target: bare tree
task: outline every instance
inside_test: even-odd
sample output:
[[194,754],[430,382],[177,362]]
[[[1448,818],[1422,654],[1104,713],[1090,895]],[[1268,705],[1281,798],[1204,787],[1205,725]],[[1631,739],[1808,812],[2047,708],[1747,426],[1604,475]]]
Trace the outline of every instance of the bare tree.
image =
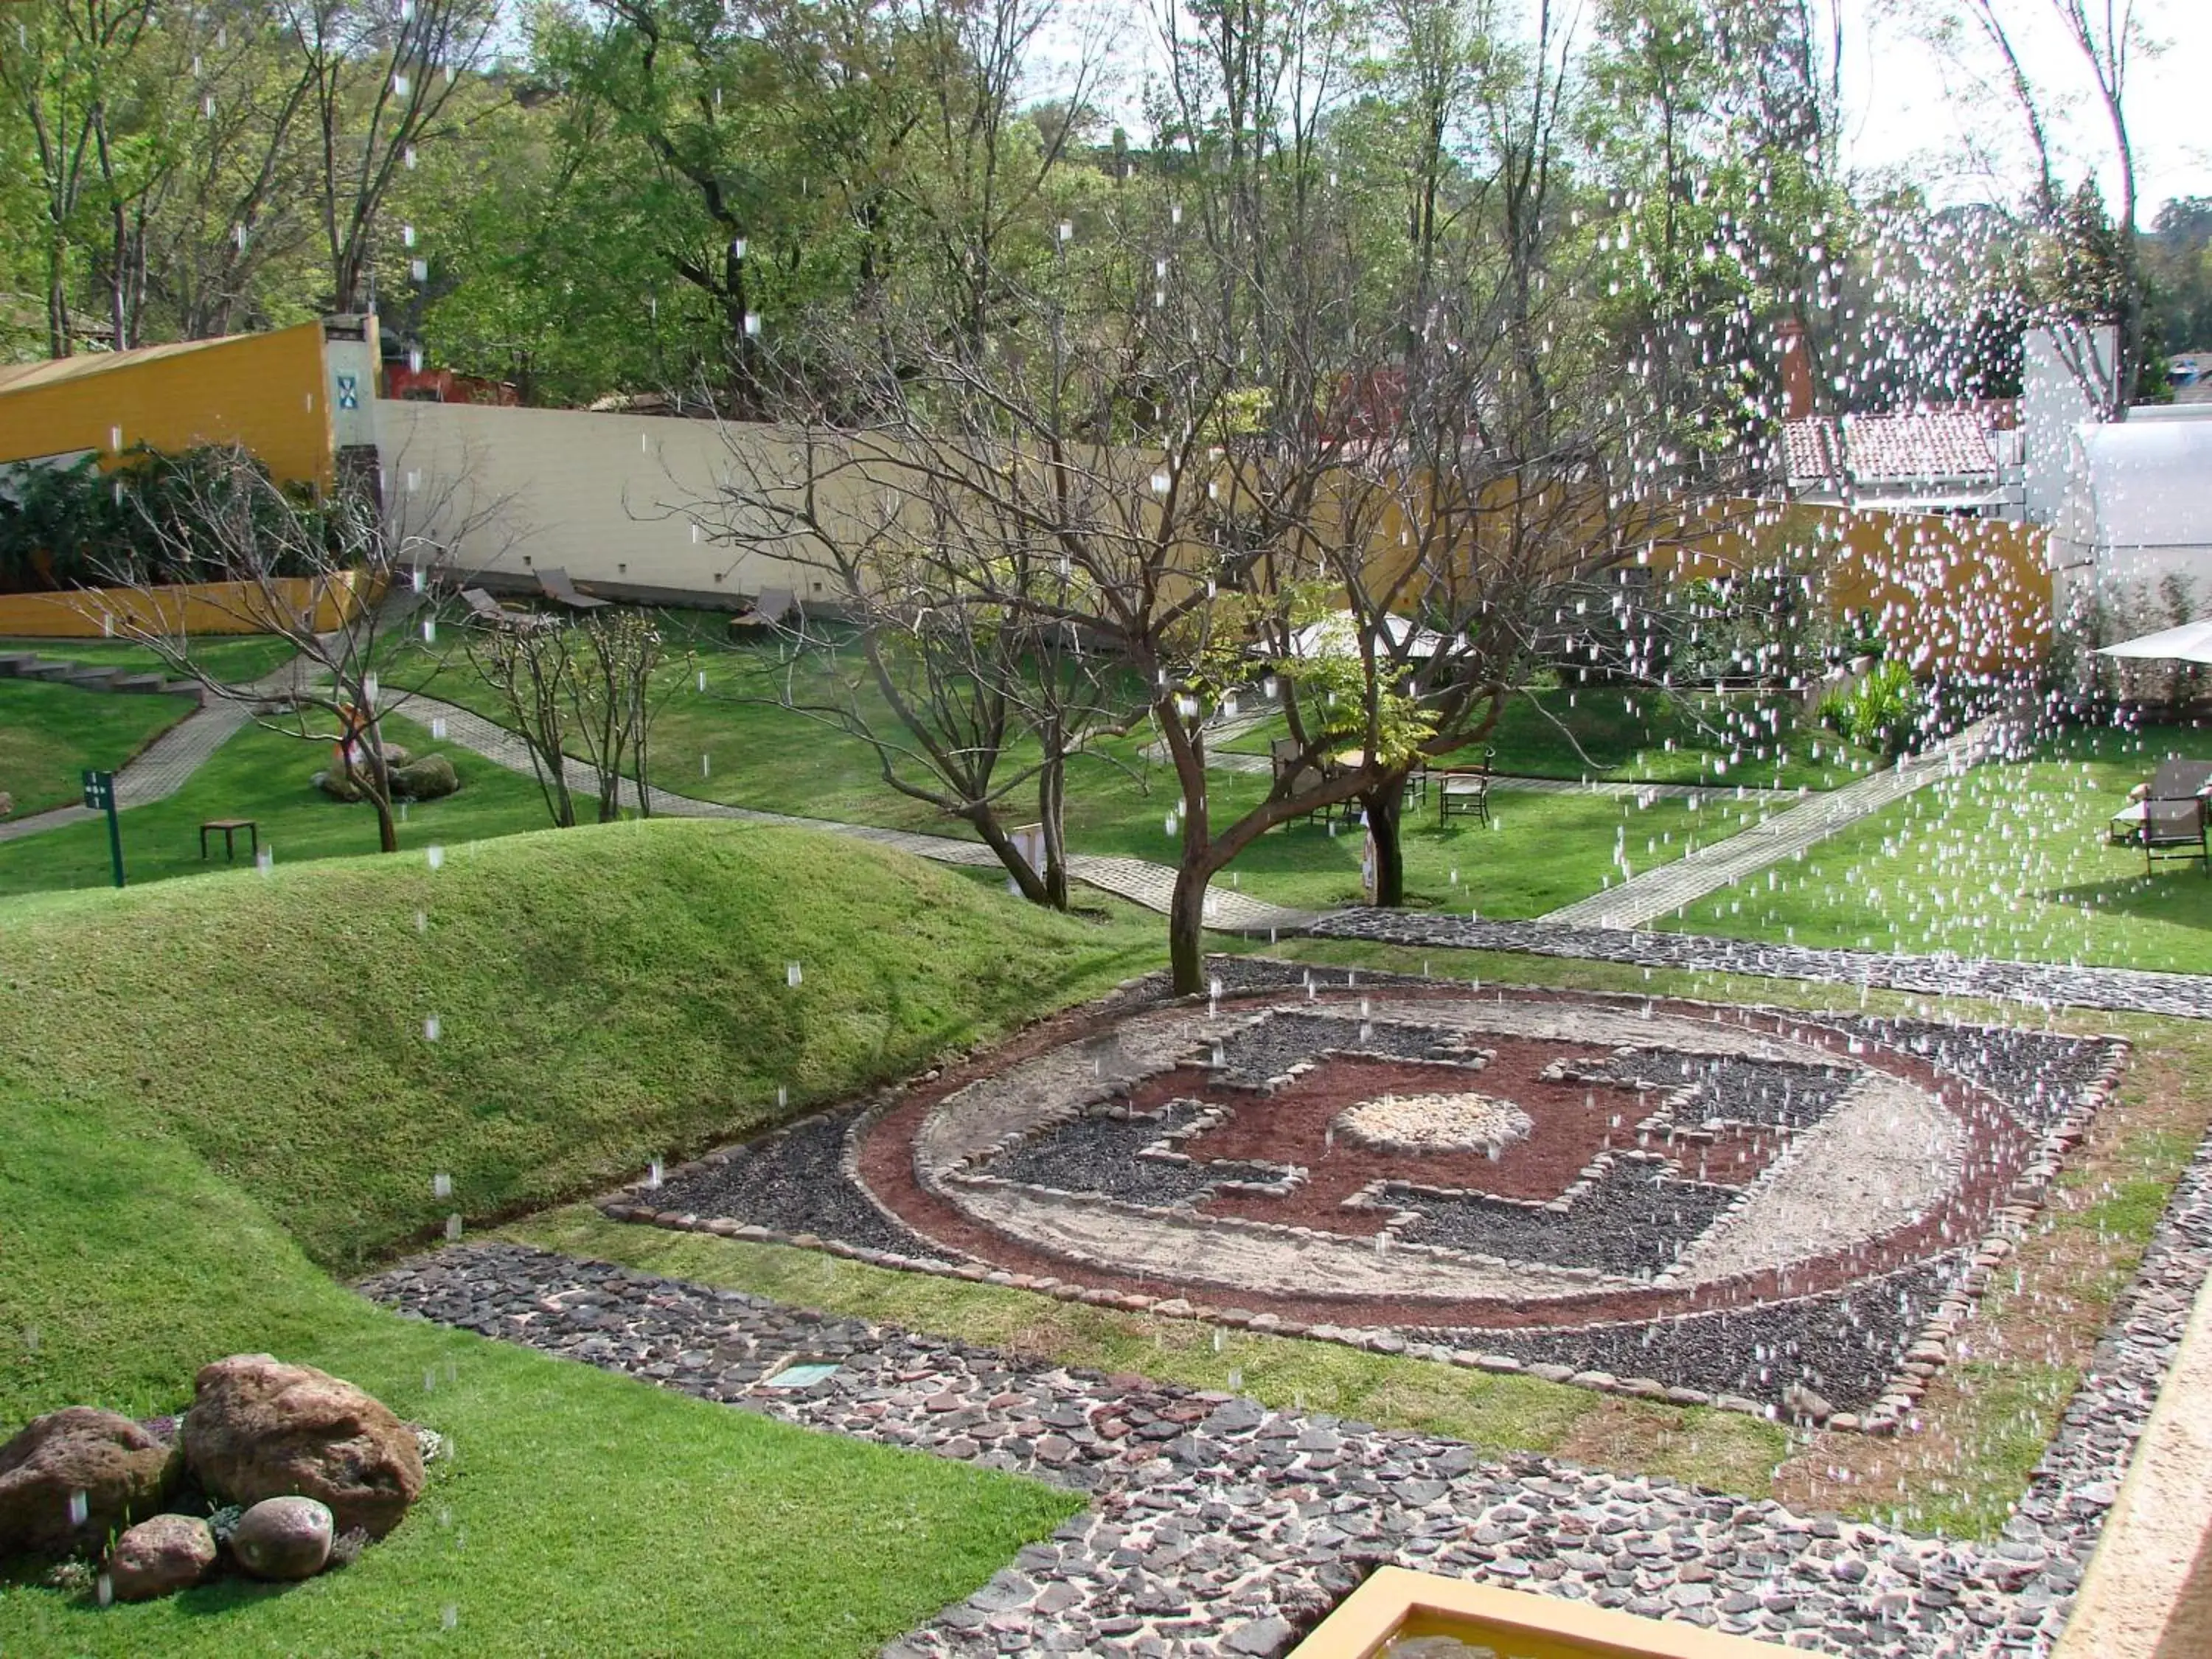
[[597,778],[599,822],[618,821],[625,764],[634,776],[638,815],[650,816],[649,738],[654,718],[680,682],[674,677],[659,675],[666,658],[665,637],[653,617],[641,610],[617,610],[594,615],[562,635],[575,642],[578,670],[567,678],[570,702],[568,726]]
[[[234,447],[217,464],[188,473],[160,512],[139,501],[143,537],[137,550],[110,560],[100,578],[130,597],[112,616],[114,634],[149,647],[169,672],[198,683],[204,696],[249,705],[262,727],[332,747],[377,816],[380,851],[398,850],[391,778],[380,718],[402,710],[419,691],[381,684],[398,637],[415,629],[421,597],[466,547],[471,565],[483,561],[471,544],[501,524],[503,503],[475,500],[465,477],[399,493],[402,509],[381,514],[366,495],[345,491],[323,500],[307,499],[276,482],[247,453]],[[191,600],[230,624],[223,631],[264,634],[285,640],[296,653],[282,689],[228,682],[209,667],[185,626],[186,609],[173,585],[195,582]],[[437,540],[414,527],[437,524]]]
[[555,828],[574,828],[577,819],[566,768],[571,683],[577,666],[567,629],[539,627],[532,622],[485,629],[465,636],[466,658],[481,679],[499,698],[504,719],[500,722],[522,738]]
[[[2119,193],[2112,255],[2118,291],[2112,321],[2118,335],[2116,361],[2107,375],[2075,335],[2061,329],[2059,343],[2084,389],[2100,396],[2112,418],[2124,421],[2142,382],[2144,349],[2144,301],[2138,237],[2139,194],[2136,159],[2127,114],[2127,88],[2134,58],[2145,44],[2134,0],[2039,0],[2087,71],[2109,137]],[[2075,231],[2066,221],[2067,204],[2059,187],[2052,89],[2039,86],[2028,72],[2019,43],[2031,0],[1955,0],[1945,20],[1980,37],[2000,66],[2002,88],[2023,123],[2035,171],[2029,207],[2030,221],[2046,235],[2063,240]]]
[[[786,629],[786,639],[801,647],[764,672],[775,682],[766,697],[867,744],[887,787],[973,829],[1028,899],[1065,909],[1069,899],[1063,822],[1067,767],[1096,738],[1124,729],[1113,665],[1073,630],[1004,599],[1009,590],[1042,598],[1079,580],[1029,525],[994,513],[994,503],[926,471],[885,465],[901,449],[896,430],[840,430],[817,406],[800,423],[779,432],[724,428],[729,465],[716,500],[695,509],[720,542],[824,576],[833,598]],[[1026,846],[1009,821],[1016,799],[1033,789],[1042,846]]]

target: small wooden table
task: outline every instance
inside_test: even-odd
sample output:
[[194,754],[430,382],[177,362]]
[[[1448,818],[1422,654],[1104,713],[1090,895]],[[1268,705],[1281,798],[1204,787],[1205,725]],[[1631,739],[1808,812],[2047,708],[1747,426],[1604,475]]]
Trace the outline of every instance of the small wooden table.
[[204,861],[209,857],[208,837],[210,830],[219,830],[224,835],[227,861],[234,861],[234,832],[242,827],[249,831],[251,853],[258,858],[258,821],[252,818],[224,818],[202,822],[199,827],[201,856]]

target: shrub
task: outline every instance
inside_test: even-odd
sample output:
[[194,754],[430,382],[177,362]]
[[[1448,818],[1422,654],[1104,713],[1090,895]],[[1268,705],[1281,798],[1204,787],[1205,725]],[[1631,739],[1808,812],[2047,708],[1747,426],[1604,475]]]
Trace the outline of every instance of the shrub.
[[1893,759],[1906,751],[1918,727],[1923,707],[1922,692],[1907,668],[1899,662],[1886,659],[1879,663],[1849,692],[1834,692],[1823,698],[1818,708],[1819,719],[1857,747],[1878,751]]
[[[166,453],[136,445],[108,469],[89,454],[69,467],[33,467],[18,473],[0,501],[0,592],[39,592],[104,583],[125,572],[155,583],[215,580],[238,574],[227,568],[221,550],[202,537],[185,536],[181,558],[156,530],[189,530],[194,508],[231,507],[263,524],[278,510],[276,503],[260,492],[240,493],[227,483],[225,469],[235,465],[238,452],[221,445]],[[332,509],[312,502],[312,492],[288,488],[285,493],[319,517]],[[281,565],[269,574],[313,574],[307,568]],[[249,465],[265,477],[267,469],[249,458]]]

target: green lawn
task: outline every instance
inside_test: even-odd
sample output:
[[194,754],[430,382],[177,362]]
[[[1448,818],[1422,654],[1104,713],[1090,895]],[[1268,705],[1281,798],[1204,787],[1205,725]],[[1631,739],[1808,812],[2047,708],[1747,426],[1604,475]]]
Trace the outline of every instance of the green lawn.
[[[375,851],[378,829],[371,806],[337,803],[312,786],[313,775],[330,763],[327,747],[249,726],[228,741],[174,797],[120,814],[127,879],[134,885],[208,872],[200,857],[198,825],[211,817],[250,817],[258,819],[261,842],[280,865]],[[410,806],[399,829],[402,846],[409,850],[544,828],[549,822],[536,784],[450,743],[437,743],[410,722],[388,716],[382,724],[388,738],[419,753],[434,750],[452,758],[464,787],[444,800]],[[93,820],[0,844],[0,896],[73,887],[106,886],[112,881],[106,823]],[[238,861],[248,862],[247,841],[242,834],[236,840]],[[223,856],[219,836],[210,849],[216,868]],[[111,696],[118,703],[145,701]]]
[[1096,994],[1155,959],[1153,931],[1059,919],[883,851],[743,826],[655,822],[455,846],[440,871],[413,856],[287,865],[121,893],[46,894],[0,908],[0,969],[12,1011],[0,1034],[0,1109],[10,1127],[0,1172],[0,1425],[80,1401],[143,1413],[181,1407],[197,1365],[230,1351],[264,1349],[349,1375],[455,1444],[409,1523],[347,1571],[284,1592],[235,1584],[106,1613],[27,1583],[0,1588],[0,1653],[685,1653],[864,1655],[974,1587],[1076,1505],[1069,1495],[932,1459],[784,1428],[611,1375],[380,1313],[323,1276],[391,1253],[458,1209],[475,1221],[563,1198],[769,1121],[782,1086],[794,1111],[988,1036],[1058,1001]]
[[[1276,1409],[1307,1409],[1415,1431],[1448,1436],[1495,1451],[1556,1451],[1592,1431],[1616,1405],[1591,1390],[1362,1352],[1335,1344],[1288,1339],[1069,1304],[1012,1289],[882,1269],[811,1251],[611,1222],[585,1204],[537,1214],[502,1229],[502,1235],[546,1249],[623,1262],[643,1271],[745,1291],[783,1302],[947,1335],[969,1342],[1108,1372],[1136,1373],[1192,1389],[1238,1390]],[[1763,1490],[1790,1444],[1786,1429],[1738,1413],[1639,1406],[1639,1421],[1650,1431],[1634,1459],[1639,1471],[1740,1493]]]
[[[1872,769],[1877,758],[1797,714],[1795,702],[1751,693],[1724,696],[1605,686],[1534,688],[1508,702],[1490,739],[1498,771],[1506,775],[1824,790],[1837,787]],[[1288,727],[1279,716],[1260,723],[1228,741],[1228,750],[1263,756]]]
[[2161,862],[2148,878],[2140,850],[2107,844],[2106,823],[2166,753],[2212,759],[2212,731],[2158,728],[2140,735],[2106,730],[2075,732],[2046,744],[2028,761],[1989,763],[1936,783],[1752,881],[1711,896],[1661,925],[1681,930],[1835,946],[2212,972],[2212,883],[2196,865]]
[[81,798],[81,772],[87,769],[116,770],[196,707],[197,700],[189,696],[118,694],[41,682],[0,678],[0,793],[13,796],[13,812],[0,811],[0,817],[23,816],[77,802]]
[[[190,641],[191,659],[227,684],[249,683],[266,677],[295,654],[289,642],[275,635],[206,635]],[[167,672],[161,656],[151,648],[119,639],[0,638],[0,654],[30,651],[48,660],[66,660],[83,665],[126,668],[137,672]]]
[[[795,687],[799,700],[824,695],[827,678],[811,665],[786,665],[776,646],[727,646],[706,613],[674,612],[667,625],[696,654],[663,671],[670,694],[654,728],[653,781],[672,792],[751,808],[969,839],[968,829],[888,788],[872,750],[818,720],[772,705],[780,686]],[[1684,803],[1500,792],[1491,827],[1462,817],[1441,825],[1432,802],[1408,810],[1405,842],[1409,902],[1423,907],[1472,909],[1503,919],[1532,916],[1582,898],[1641,870],[1740,830],[1759,806],[1720,797],[1693,810]],[[1170,772],[1144,757],[1145,736],[1107,742],[1101,754],[1079,759],[1071,769],[1066,802],[1066,842],[1076,852],[1173,861],[1178,843],[1166,820],[1178,797]],[[1271,832],[1243,854],[1217,884],[1285,905],[1316,908],[1359,901],[1361,832],[1299,823]],[[432,659],[410,641],[398,646],[386,680],[417,685],[495,720],[504,717],[496,698],[456,650],[434,676]],[[1230,823],[1267,793],[1266,776],[1222,771],[1210,780],[1208,807],[1217,825]],[[1029,815],[1019,800],[1008,808],[1016,823]]]

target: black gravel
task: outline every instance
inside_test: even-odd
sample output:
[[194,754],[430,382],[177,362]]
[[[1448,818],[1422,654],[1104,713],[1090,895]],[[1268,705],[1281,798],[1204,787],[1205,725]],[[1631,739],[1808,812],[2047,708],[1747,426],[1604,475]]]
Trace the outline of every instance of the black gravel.
[[1734,1188],[1666,1178],[1658,1160],[1619,1156],[1561,1212],[1537,1205],[1468,1194],[1444,1195],[1424,1193],[1393,1182],[1383,1191],[1393,1206],[1413,1210],[1421,1218],[1406,1236],[1414,1240],[1505,1258],[1643,1276],[1668,1266],[1739,1194]]
[[1223,1062],[1232,1080],[1252,1086],[1285,1074],[1293,1065],[1312,1061],[1328,1051],[1364,1054],[1418,1060],[1458,1060],[1465,1055],[1449,1035],[1434,1027],[1387,1021],[1365,1021],[1340,1014],[1274,1013],[1237,1031],[1222,1042]]
[[1929,1262],[1804,1299],[1641,1323],[1539,1333],[1462,1329],[1422,1334],[1430,1340],[1623,1377],[1646,1377],[1719,1395],[1730,1394],[1784,1409],[1794,1386],[1811,1389],[1837,1411],[1861,1412],[1883,1395],[1900,1351],[1914,1340],[1960,1264],[1949,1260]]
[[1847,1020],[1823,1018],[1821,1023],[1917,1056],[1990,1090],[2003,1100],[2015,1121],[2039,1133],[2050,1129],[2074,1109],[2112,1059],[2118,1046],[2114,1041],[2008,1029],[1868,1016]]
[[1697,1091],[1686,1107],[1674,1114],[1678,1122],[1694,1123],[1714,1120],[1802,1129],[1825,1119],[1851,1085],[1854,1075],[1833,1067],[1755,1060],[1739,1056],[1708,1056],[1657,1050],[1642,1050],[1574,1065],[1566,1074],[1579,1080],[1672,1090],[1693,1083]]
[[1226,1182],[1276,1184],[1289,1179],[1287,1165],[1229,1159],[1211,1161],[1141,1156],[1145,1150],[1170,1133],[1189,1127],[1203,1109],[1198,1102],[1177,1099],[1156,1112],[1117,1115],[1099,1108],[1042,1131],[989,1160],[987,1171],[1008,1181],[1076,1192],[1095,1192],[1117,1200],[1156,1206],[1189,1206],[1202,1200]]
[[859,1114],[855,1109],[807,1119],[739,1149],[726,1162],[666,1182],[651,1200],[658,1208],[687,1211],[789,1233],[808,1232],[850,1245],[927,1260],[939,1260],[925,1243],[874,1205],[846,1175],[841,1160],[845,1138]]

